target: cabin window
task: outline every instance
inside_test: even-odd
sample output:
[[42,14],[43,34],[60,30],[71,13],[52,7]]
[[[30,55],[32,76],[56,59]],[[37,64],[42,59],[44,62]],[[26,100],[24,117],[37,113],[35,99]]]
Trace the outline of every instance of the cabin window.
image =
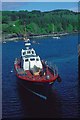
[[32,52],[28,51],[27,50],[27,54],[30,54]]
[[33,58],[29,59],[32,61],[35,61],[35,59]]
[[25,62],[28,62],[30,60],[26,59],[25,58]]
[[34,51],[32,51],[32,54],[34,54]]
[[23,55],[27,54],[25,53],[27,52],[23,52]]
[[38,57],[37,59],[36,57],[36,61],[39,61]]

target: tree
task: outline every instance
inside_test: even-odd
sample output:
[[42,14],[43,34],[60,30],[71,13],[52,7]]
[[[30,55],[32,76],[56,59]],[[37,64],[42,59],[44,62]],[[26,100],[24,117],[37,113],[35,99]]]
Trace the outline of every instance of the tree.
[[39,28],[37,24],[33,23],[29,23],[31,24],[27,25],[27,31],[35,34],[38,33]]
[[[26,22],[26,26],[27,32],[30,32],[36,34],[46,34],[54,32],[70,32],[80,30],[80,12],[75,12],[68,10],[56,10],[44,12],[39,11],[35,10],[31,11],[31,12],[23,10],[21,11],[2,11],[2,15],[3,33],[5,32],[7,33],[11,33],[15,32],[16,33],[20,32],[24,33],[24,21]],[[15,27],[13,27],[13,24],[15,24]]]
[[67,31],[70,32],[72,32],[73,31],[73,27],[70,23],[67,27]]

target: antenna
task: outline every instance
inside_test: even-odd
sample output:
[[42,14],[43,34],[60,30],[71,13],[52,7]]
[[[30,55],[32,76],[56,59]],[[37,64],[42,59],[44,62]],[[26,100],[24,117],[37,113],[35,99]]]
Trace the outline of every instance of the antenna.
[[23,38],[25,42],[31,41],[29,40],[31,39],[27,38],[26,26],[26,22],[24,20],[24,38]]
[[26,35],[26,22],[24,20],[24,39],[25,41],[27,36]]
[[26,50],[27,49],[29,49],[29,46],[32,44],[30,43],[25,43]]

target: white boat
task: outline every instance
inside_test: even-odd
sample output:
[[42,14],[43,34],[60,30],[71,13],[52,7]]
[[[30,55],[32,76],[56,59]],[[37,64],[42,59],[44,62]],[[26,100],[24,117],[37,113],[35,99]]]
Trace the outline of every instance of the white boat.
[[7,41],[3,41],[4,45],[6,42]]
[[31,40],[29,38],[25,38],[24,36],[23,40],[24,38],[24,42],[29,42]]
[[60,37],[58,36],[53,36],[54,39],[60,39]]

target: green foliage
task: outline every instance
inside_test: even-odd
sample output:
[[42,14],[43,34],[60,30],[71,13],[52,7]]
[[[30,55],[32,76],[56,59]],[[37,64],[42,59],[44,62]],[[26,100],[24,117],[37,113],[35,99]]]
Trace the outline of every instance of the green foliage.
[[3,33],[19,33],[24,34],[24,21],[26,24],[26,30],[28,33],[37,34],[47,34],[57,32],[68,32],[79,31],[80,29],[80,13],[75,12],[67,10],[56,10],[47,12],[43,12],[35,10],[34,10],[30,12],[29,13],[26,9],[26,11],[22,10],[24,11],[2,11],[2,27]]
[[70,23],[67,27],[67,31],[72,32],[73,31],[73,27]]
[[35,34],[38,33],[39,28],[38,25],[32,22],[32,24],[31,22],[28,26],[27,24],[27,31],[33,33],[34,31]]

